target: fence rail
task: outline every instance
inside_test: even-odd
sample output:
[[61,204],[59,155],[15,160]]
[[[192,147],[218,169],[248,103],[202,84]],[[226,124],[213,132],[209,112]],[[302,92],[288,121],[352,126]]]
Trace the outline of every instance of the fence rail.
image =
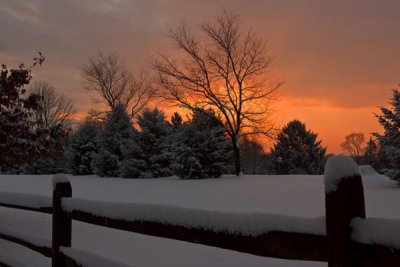
[[53,189],[53,207],[42,206],[38,207],[26,206],[22,204],[15,205],[7,201],[3,202],[0,196],[0,206],[47,213],[52,213],[53,223],[52,227],[53,231],[51,245],[43,245],[43,242],[32,242],[32,238],[0,229],[0,238],[19,244],[51,258],[53,267],[72,267],[81,266],[79,260],[65,254],[62,249],[71,247],[71,220],[75,220],[111,228],[205,245],[227,249],[262,256],[296,260],[323,261],[328,262],[329,267],[341,267],[352,266],[367,267],[378,266],[385,267],[400,266],[400,250],[392,247],[376,244],[362,244],[351,239],[352,230],[350,226],[351,220],[356,217],[365,218],[365,212],[362,182],[360,175],[353,175],[340,180],[335,191],[326,193],[326,235],[307,233],[298,233],[290,231],[269,231],[255,236],[196,227],[189,227],[166,222],[160,222],[140,219],[132,220],[112,218],[112,216],[96,215],[84,210],[66,210],[62,204],[64,199],[71,198],[72,190],[70,183],[65,180],[60,180]]
[[26,247],[43,255],[47,257],[51,257],[51,253],[52,249],[51,246],[46,246],[35,244],[31,241],[29,241],[30,238],[26,236],[23,238],[8,231],[1,231],[1,228],[0,230],[0,238],[9,241]]
[[197,228],[190,228],[171,224],[148,221],[129,221],[107,217],[103,217],[80,211],[72,211],[69,215],[72,219],[88,223],[116,229],[154,236],[172,239],[216,247],[247,253],[260,256],[274,257],[286,259],[292,259],[318,261],[326,261],[326,236],[303,233],[288,232],[280,231],[271,231],[262,235],[252,236],[247,236],[238,234],[228,233],[221,231],[219,232]]
[[0,206],[5,207],[31,211],[52,214],[52,198],[48,196],[37,195],[20,193],[0,192]]

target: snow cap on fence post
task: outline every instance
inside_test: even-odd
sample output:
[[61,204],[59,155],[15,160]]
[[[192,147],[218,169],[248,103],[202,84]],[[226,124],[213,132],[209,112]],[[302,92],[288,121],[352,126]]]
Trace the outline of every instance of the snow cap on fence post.
[[352,254],[351,235],[351,229],[350,224],[352,219],[358,217],[365,218],[365,209],[364,196],[361,176],[357,164],[349,157],[341,155],[331,157],[326,164],[324,177],[325,187],[326,225],[328,250],[328,267],[349,267],[354,266],[354,258]]
[[53,190],[54,190],[57,184],[62,183],[69,183],[69,180],[66,174],[60,173],[61,174],[56,174],[54,175],[52,180]]
[[72,190],[71,185],[66,175],[62,174],[58,174],[53,177],[53,203],[52,226],[52,267],[58,267],[63,266],[63,258],[60,252],[60,247],[71,247],[71,237],[72,229],[71,218],[68,217],[67,213],[63,210],[62,205],[62,198],[72,197]]
[[325,166],[324,176],[324,180],[325,188],[326,193],[332,192],[337,190],[338,186],[342,179],[350,178],[356,175],[360,175],[359,167],[358,166],[353,159],[347,156],[341,155],[337,155],[329,158]]

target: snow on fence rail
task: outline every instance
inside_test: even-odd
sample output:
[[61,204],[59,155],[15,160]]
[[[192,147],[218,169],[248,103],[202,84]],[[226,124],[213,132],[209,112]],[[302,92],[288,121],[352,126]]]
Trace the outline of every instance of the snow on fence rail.
[[63,247],[62,249],[61,247],[61,252],[65,258],[66,262],[67,260],[66,266],[72,265],[73,266],[77,264],[78,266],[80,265],[86,267],[86,266],[105,267],[129,267],[128,265],[122,264],[111,260],[105,259],[94,254],[78,249],[67,247]]
[[47,213],[52,213],[52,198],[48,196],[36,195],[32,194],[28,194],[9,192],[0,192],[0,206],[20,209],[40,212]]
[[[400,238],[397,237],[400,229],[400,221],[374,218],[365,219],[364,197],[361,177],[355,164],[351,159],[341,156],[330,158],[326,166],[325,181],[326,217],[312,219],[268,214],[237,214],[189,209],[159,205],[123,203],[110,203],[76,198],[72,198],[72,189],[68,179],[58,176],[54,179],[53,204],[49,207],[49,199],[31,195],[11,194],[0,194],[0,206],[25,209],[42,212],[53,212],[53,232],[51,248],[49,242],[15,232],[5,228],[0,228],[0,238],[21,244],[52,258],[52,266],[62,267],[87,266],[97,267],[99,262],[107,262],[107,266],[125,266],[76,249],[71,248],[71,219],[107,227],[212,246],[264,256],[288,259],[319,261],[327,261],[329,267],[359,266],[363,267],[382,266],[400,266]],[[386,229],[383,233],[381,227]]]
[[258,236],[273,231],[278,231],[322,235],[326,235],[325,224],[325,217],[309,218],[263,213],[232,213],[217,211],[212,211],[154,204],[120,203],[115,203],[77,198],[64,198],[62,201],[62,208],[70,214],[86,213],[92,216],[110,219],[129,221],[151,222],[195,229],[200,229],[246,236]]

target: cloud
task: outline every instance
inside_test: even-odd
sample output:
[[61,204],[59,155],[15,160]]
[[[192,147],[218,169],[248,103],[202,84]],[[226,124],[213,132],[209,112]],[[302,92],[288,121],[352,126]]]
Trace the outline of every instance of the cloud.
[[158,50],[171,47],[165,35],[166,25],[175,25],[184,20],[191,25],[195,26],[212,19],[225,8],[240,14],[245,27],[253,27],[258,34],[270,40],[272,52],[277,57],[273,67],[286,82],[281,94],[292,99],[292,103],[303,110],[313,107],[314,103],[321,102],[327,106],[338,109],[361,109],[385,104],[390,94],[389,89],[398,84],[399,80],[398,65],[400,61],[400,17],[398,13],[400,1],[390,0],[382,2],[373,0],[327,1],[301,0],[297,1],[249,0],[207,0],[201,1],[189,0],[137,0],[133,1],[123,0],[30,0],[3,1],[0,10],[0,24],[2,28],[0,39],[0,63],[5,63],[11,66],[23,62],[28,63],[38,51],[42,51],[46,57],[45,65],[33,71],[34,79],[46,80],[56,85],[59,90],[75,99],[80,112],[85,112],[90,108],[92,96],[87,94],[82,88],[79,68],[89,56],[93,56],[99,51],[117,51],[133,70],[149,62],[149,58]]

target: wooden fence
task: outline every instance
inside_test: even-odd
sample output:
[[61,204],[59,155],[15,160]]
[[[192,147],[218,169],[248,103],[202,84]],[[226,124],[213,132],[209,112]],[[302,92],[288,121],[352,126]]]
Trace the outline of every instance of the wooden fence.
[[[53,207],[32,207],[25,205],[19,205],[7,203],[0,203],[0,206],[46,213],[52,213],[52,243],[38,240],[7,231],[2,232],[0,227],[0,238],[19,244],[51,258],[53,267],[70,267],[81,266],[78,259],[74,259],[65,252],[71,245],[71,220],[75,220],[121,230],[212,246],[262,256],[298,260],[320,261],[327,262],[329,267],[339,267],[356,266],[365,267],[380,266],[385,267],[400,266],[400,250],[382,245],[376,244],[372,245],[359,243],[351,239],[351,232],[350,221],[356,217],[365,218],[365,211],[362,181],[360,176],[356,175],[345,179],[341,179],[337,190],[326,194],[326,225],[327,235],[322,235],[284,231],[273,231],[255,236],[251,236],[228,232],[186,227],[168,223],[163,223],[147,220],[129,220],[117,219],[106,216],[99,216],[83,210],[74,210],[67,212],[62,205],[62,199],[72,198],[72,189],[69,181],[63,181],[55,184],[53,191]],[[0,266],[9,266],[4,263],[0,263]]]

